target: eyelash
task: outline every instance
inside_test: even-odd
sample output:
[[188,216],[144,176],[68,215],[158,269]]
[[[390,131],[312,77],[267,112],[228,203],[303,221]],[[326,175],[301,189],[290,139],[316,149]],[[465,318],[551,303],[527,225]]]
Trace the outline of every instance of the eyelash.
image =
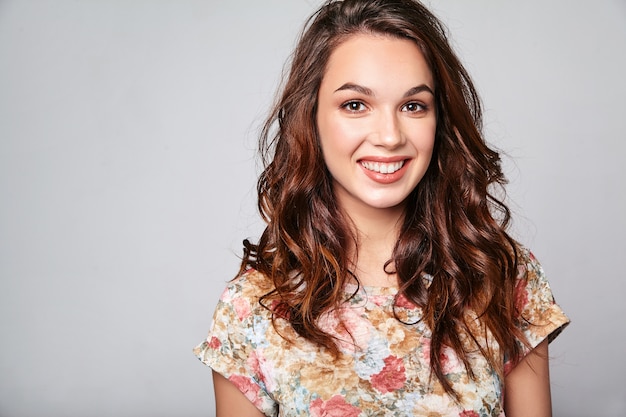
[[410,106],[414,106],[420,108],[416,110],[406,110],[411,113],[416,113],[423,112],[427,110],[428,110],[427,106],[418,102],[409,102],[402,106],[402,109],[404,109]]
[[[359,113],[363,111],[366,107],[364,103],[360,101],[355,100],[351,100],[341,105],[341,107],[351,113]],[[356,110],[352,108],[354,106],[358,106],[359,108],[360,109]]]
[[[356,100],[351,100],[341,105],[341,107],[351,113],[359,113],[365,110],[366,106],[363,102]],[[411,102],[404,104],[401,108],[402,111],[406,111],[410,113],[417,113],[424,112],[428,110],[427,106],[418,102]],[[418,109],[412,110],[407,109],[411,106],[419,107]],[[358,107],[358,109],[354,109],[354,107]]]

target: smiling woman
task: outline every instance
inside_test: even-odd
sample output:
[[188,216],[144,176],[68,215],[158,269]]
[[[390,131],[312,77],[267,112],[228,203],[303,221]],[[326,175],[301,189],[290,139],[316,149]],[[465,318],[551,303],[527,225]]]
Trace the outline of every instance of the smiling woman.
[[218,416],[428,415],[455,416],[551,416],[547,345],[569,321],[554,300],[542,268],[532,254],[508,235],[509,209],[492,191],[505,183],[498,154],[485,143],[482,133],[480,103],[469,76],[449,46],[442,24],[421,4],[412,0],[330,0],[313,15],[294,52],[290,73],[262,133],[260,145],[265,166],[258,182],[259,207],[267,225],[257,245],[244,240],[244,257],[238,276],[227,286],[217,307],[209,337],[194,350],[197,356],[213,369]]
[[382,209],[397,207],[393,216],[397,219],[405,200],[421,180],[429,165],[435,141],[436,119],[432,74],[421,52],[413,41],[359,33],[349,38],[332,52],[319,90],[317,117],[318,134],[325,164],[332,178],[334,196],[352,220],[365,216],[380,216]]

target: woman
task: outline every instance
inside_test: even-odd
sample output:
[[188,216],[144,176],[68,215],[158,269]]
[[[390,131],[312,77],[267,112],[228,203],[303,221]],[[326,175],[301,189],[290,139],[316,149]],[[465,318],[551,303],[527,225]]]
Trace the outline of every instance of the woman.
[[258,182],[259,207],[267,226],[257,245],[244,241],[244,257],[239,275],[228,286],[218,304],[209,336],[194,353],[213,370],[218,416],[361,416],[380,415],[503,416],[551,416],[547,345],[569,321],[555,303],[542,270],[532,255],[508,236],[509,209],[492,191],[505,183],[498,154],[487,146],[481,134],[481,105],[469,76],[452,51],[440,22],[422,5],[412,0],[346,0],[328,2],[311,18],[297,46],[283,91],[262,132],[261,147],[265,168]]

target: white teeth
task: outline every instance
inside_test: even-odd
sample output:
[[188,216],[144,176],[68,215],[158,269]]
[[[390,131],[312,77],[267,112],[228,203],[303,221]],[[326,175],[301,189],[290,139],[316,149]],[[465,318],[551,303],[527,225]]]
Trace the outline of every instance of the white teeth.
[[361,161],[362,166],[368,170],[384,174],[390,174],[395,172],[402,168],[404,161],[402,161],[391,163],[386,163],[365,161]]

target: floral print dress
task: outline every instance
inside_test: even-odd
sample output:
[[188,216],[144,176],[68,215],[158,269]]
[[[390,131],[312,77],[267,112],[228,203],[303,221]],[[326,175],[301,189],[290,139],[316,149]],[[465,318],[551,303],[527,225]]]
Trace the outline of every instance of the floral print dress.
[[[421,320],[421,309],[401,297],[396,301],[395,312],[401,321],[394,316],[394,298],[398,289],[386,287],[363,287],[336,312],[326,315],[319,321],[324,329],[339,338],[340,358],[334,358],[324,349],[298,336],[285,320],[276,320],[277,329],[272,324],[271,313],[259,304],[259,297],[272,289],[272,281],[252,269],[229,283],[218,303],[208,338],[193,350],[196,356],[204,363],[228,379],[266,416],[356,417],[377,416],[441,416],[470,417],[503,416],[503,381],[479,353],[469,356],[476,378],[472,380],[452,349],[445,349],[441,356],[444,373],[462,399],[458,402],[446,394],[436,378],[430,376],[430,330]],[[533,348],[546,338],[552,340],[569,321],[554,299],[542,268],[530,252],[521,250],[516,302],[526,320],[523,331]],[[341,320],[351,330],[349,335],[340,324]],[[357,290],[356,286],[345,290],[350,294]]]

